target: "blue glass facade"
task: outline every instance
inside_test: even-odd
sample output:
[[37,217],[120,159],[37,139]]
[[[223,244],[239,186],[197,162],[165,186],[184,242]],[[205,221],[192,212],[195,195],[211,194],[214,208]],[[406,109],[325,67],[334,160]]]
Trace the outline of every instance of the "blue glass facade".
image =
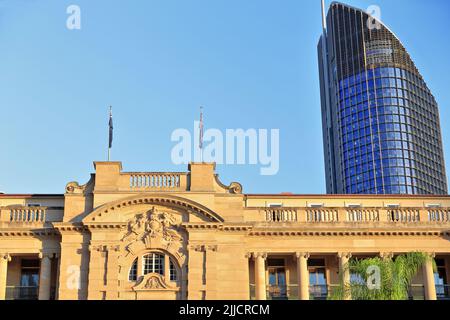
[[[386,30],[380,35],[370,29],[366,35],[364,20],[368,15],[357,9],[334,3],[328,16],[328,38],[322,37],[319,47],[319,59],[320,63],[325,156],[327,173],[327,193],[360,194],[446,194],[447,190],[438,109],[436,101],[404,49],[394,35]],[[346,23],[346,18],[356,21],[353,31],[351,20]],[[325,82],[324,72],[329,72],[327,76],[331,81]],[[376,59],[371,58],[368,54],[377,54]]]

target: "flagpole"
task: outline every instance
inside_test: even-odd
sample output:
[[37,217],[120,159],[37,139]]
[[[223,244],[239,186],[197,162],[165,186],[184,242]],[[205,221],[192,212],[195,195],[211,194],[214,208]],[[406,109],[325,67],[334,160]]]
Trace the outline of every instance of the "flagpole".
[[203,162],[203,136],[204,132],[203,115],[203,107],[200,107],[200,138],[199,142],[200,156],[200,160],[202,164]]
[[112,129],[113,131],[112,122],[112,106],[110,106],[109,117],[109,135],[108,152],[108,162],[110,162],[111,156],[112,137]]

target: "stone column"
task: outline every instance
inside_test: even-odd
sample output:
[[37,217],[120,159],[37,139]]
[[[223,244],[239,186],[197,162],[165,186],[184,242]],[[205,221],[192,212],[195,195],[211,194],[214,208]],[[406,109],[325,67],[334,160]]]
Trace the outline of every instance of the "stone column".
[[107,246],[107,260],[106,273],[106,300],[116,300],[120,297],[118,296],[119,288],[119,263],[120,249],[120,245],[114,244],[116,245],[111,245]]
[[40,265],[39,286],[39,300],[50,300],[51,290],[51,262],[50,257],[46,254],[41,254],[40,257],[41,261]]
[[311,254],[307,253],[298,253],[296,254],[297,260],[297,276],[298,290],[298,294],[299,300],[310,300],[309,287],[310,285],[309,281],[308,260]]
[[205,258],[206,262],[205,269],[206,275],[205,273],[206,283],[206,300],[216,300],[219,294],[217,286],[218,285],[217,262],[217,256],[218,246],[214,245],[209,245],[205,246]]
[[433,260],[435,256],[434,254],[429,254],[429,258],[426,263],[423,269],[423,276],[425,288],[425,296],[426,300],[437,300],[437,296],[436,289],[434,274],[433,265]]
[[[352,257],[351,253],[338,253],[339,261],[339,271],[344,283],[344,288],[350,288],[350,282],[351,278],[350,271],[348,268],[348,263],[351,257]],[[344,300],[351,300],[351,293],[346,290],[345,291]]]
[[6,292],[7,278],[7,274],[8,262],[12,260],[9,254],[1,253],[0,254],[0,301],[6,299]]
[[266,274],[265,261],[267,258],[267,254],[265,253],[256,253],[254,254],[255,264],[255,268],[256,296],[256,300],[267,300],[267,291]]
[[206,296],[206,278],[204,274],[205,251],[204,246],[197,244],[189,246],[189,250],[188,271],[187,275],[188,279],[188,286],[187,290],[188,296],[188,300],[205,300]]
[[90,235],[78,226],[68,225],[56,227],[62,235],[61,246],[61,251],[58,296],[58,300],[86,300],[88,296],[89,264],[90,255],[89,250]]

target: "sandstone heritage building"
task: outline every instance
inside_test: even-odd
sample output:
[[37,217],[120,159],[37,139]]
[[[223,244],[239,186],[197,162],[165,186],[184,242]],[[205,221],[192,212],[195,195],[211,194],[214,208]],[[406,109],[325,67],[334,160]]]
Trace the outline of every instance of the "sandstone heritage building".
[[0,195],[0,299],[94,299],[188,299],[192,300],[247,299],[325,299],[338,282],[343,272],[346,279],[351,277],[342,267],[352,257],[360,258],[379,256],[389,259],[399,254],[414,251],[426,252],[435,258],[438,269],[435,273],[430,260],[414,281],[410,293],[412,299],[448,299],[450,272],[450,196],[326,195],[260,195],[244,194],[240,183],[223,184],[215,172],[215,165],[210,163],[192,163],[186,173],[123,173],[121,162],[95,162],[95,172],[86,184],[70,182],[62,195]]

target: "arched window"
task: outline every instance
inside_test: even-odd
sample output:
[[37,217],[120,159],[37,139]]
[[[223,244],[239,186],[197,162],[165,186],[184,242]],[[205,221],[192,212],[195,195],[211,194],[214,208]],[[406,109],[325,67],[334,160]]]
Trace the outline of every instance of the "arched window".
[[[170,256],[159,253],[149,253],[135,260],[132,265],[130,269],[128,278],[130,282],[134,282],[138,281],[139,277],[149,274],[153,273],[158,274],[166,278],[167,281],[176,282],[180,280],[179,271],[177,264]],[[141,263],[142,267],[142,271],[140,273],[138,270],[138,264]]]

